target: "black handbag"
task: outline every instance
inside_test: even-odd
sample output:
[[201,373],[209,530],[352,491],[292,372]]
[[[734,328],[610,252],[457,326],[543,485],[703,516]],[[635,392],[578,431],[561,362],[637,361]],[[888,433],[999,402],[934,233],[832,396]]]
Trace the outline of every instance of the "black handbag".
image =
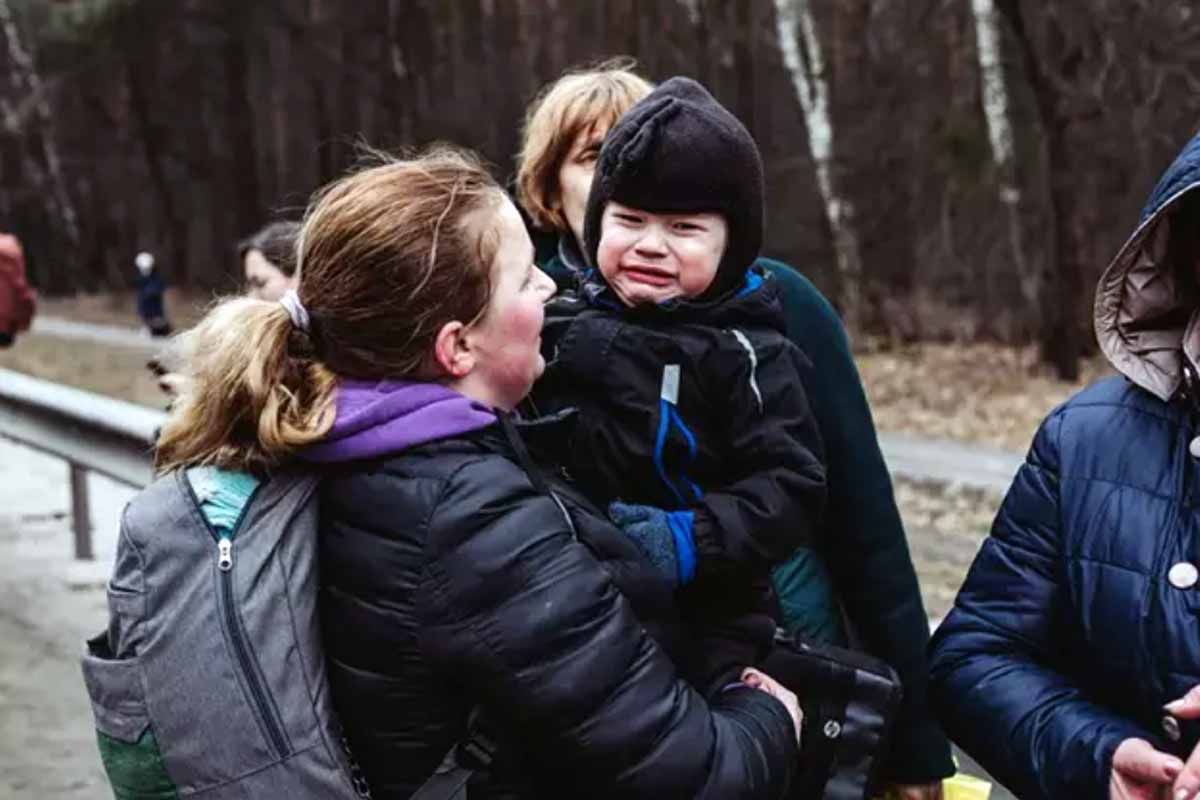
[[789,798],[837,800],[866,800],[878,793],[881,767],[887,753],[894,720],[902,697],[902,686],[896,673],[888,664],[866,654],[832,646],[801,641],[780,630],[776,632],[774,648],[760,668],[798,695],[803,714],[800,749],[801,769],[789,792]]

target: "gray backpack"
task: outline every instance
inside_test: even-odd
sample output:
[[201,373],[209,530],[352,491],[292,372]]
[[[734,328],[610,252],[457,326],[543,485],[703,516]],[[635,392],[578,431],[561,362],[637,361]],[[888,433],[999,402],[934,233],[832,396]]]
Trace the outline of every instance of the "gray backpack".
[[201,512],[188,478],[181,469],[155,481],[129,504],[123,518],[113,574],[108,587],[109,630],[88,641],[81,665],[93,709],[102,759],[117,800],[198,796],[214,800],[273,797],[351,799],[370,795],[350,759],[333,712],[319,633],[317,606],[317,477],[309,475],[281,475],[259,485],[228,539],[220,540]]

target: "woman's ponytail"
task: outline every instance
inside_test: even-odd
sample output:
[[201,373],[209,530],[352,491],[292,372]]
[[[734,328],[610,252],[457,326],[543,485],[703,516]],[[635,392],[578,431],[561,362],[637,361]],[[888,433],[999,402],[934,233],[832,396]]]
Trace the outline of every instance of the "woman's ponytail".
[[306,334],[296,329],[287,310],[279,303],[242,297],[225,300],[214,307],[196,327],[181,336],[187,381],[160,433],[154,460],[160,473],[182,466],[201,464],[260,473],[282,463],[302,447],[321,438],[333,424],[335,376],[311,355]]
[[360,380],[430,380],[429,356],[438,331],[449,321],[471,322],[485,312],[491,291],[491,267],[498,245],[496,223],[505,193],[474,155],[441,146],[409,160],[376,156],[376,163],[338,179],[314,196],[296,237],[297,294],[275,303],[243,297],[221,301],[193,330],[180,336],[185,384],[160,435],[155,459],[159,472],[199,464],[256,472],[269,470],[329,433],[335,418],[335,375]]

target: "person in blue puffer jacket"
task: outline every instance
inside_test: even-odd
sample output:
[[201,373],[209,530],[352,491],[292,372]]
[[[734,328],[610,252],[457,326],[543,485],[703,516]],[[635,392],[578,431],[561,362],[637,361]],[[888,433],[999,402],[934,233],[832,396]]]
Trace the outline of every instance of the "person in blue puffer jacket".
[[1200,246],[1200,135],[1190,141],[1154,189],[1135,230],[1100,279],[1095,300],[1095,327],[1101,349],[1121,376],[1104,378],[1055,409],[1044,421],[949,614],[931,642],[931,691],[935,707],[950,737],[1021,798],[1193,798],[1200,789],[1200,755],[1190,758],[1200,739],[1200,638],[1200,514],[1196,513],[1200,492]]

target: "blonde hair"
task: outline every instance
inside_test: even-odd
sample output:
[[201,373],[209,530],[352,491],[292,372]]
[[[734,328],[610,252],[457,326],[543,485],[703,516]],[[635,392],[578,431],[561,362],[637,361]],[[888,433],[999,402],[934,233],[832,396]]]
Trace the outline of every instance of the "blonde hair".
[[296,329],[282,304],[242,297],[220,301],[193,330],[181,336],[187,381],[159,435],[155,463],[160,472],[198,464],[266,473],[329,432],[335,417],[334,392],[338,376],[366,379],[434,378],[430,357],[436,332],[448,321],[477,321],[486,310],[491,290],[490,269],[499,243],[494,225],[478,224],[488,216],[475,214],[506,202],[502,190],[475,155],[442,146],[418,157],[402,160],[373,153],[373,163],[336,181],[318,193],[308,207],[298,238],[299,296],[311,319],[308,333]]
[[522,147],[518,157],[517,198],[538,229],[567,231],[569,226],[561,207],[558,174],[572,145],[579,135],[599,125],[608,128],[636,103],[652,91],[653,85],[632,71],[634,63],[631,59],[614,59],[591,67],[569,72],[544,88],[528,106],[522,133]]

